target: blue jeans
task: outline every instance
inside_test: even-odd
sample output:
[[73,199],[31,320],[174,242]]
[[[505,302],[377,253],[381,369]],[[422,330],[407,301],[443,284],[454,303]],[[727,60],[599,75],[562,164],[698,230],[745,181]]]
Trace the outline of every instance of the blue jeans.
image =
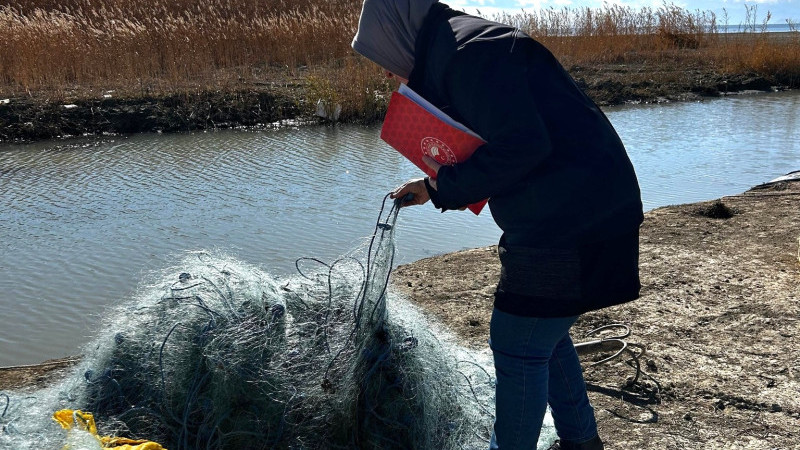
[[586,441],[598,435],[593,409],[589,402],[579,360],[568,331],[578,316],[559,318],[538,318],[513,315],[494,309],[491,320],[489,345],[493,352],[496,375],[496,417],[489,449],[536,449],[547,405],[550,404],[556,431],[560,439],[577,443]]

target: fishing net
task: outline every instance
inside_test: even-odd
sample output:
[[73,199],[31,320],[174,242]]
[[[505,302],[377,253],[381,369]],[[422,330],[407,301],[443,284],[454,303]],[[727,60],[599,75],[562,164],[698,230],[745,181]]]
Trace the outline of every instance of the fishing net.
[[63,407],[93,413],[100,434],[153,440],[170,449],[458,449],[485,448],[491,431],[494,387],[484,357],[457,346],[407,302],[387,289],[394,253],[394,234],[398,211],[397,203],[387,209],[382,207],[373,235],[359,248],[329,264],[309,257],[297,261],[298,274],[278,280],[257,268],[221,254],[192,253],[145,284],[136,298],[115,308],[107,317],[98,336],[86,345],[82,362],[62,383],[41,391],[0,394],[0,448],[61,448],[65,443],[64,431],[48,417]]

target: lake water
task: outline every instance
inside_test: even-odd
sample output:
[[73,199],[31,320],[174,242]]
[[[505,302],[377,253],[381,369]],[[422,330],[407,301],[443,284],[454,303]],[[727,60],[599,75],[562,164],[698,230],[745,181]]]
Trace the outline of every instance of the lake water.
[[[131,297],[146,272],[168,266],[187,250],[218,249],[280,276],[295,272],[295,259],[309,255],[329,262],[359,245],[372,233],[383,196],[397,184],[416,175],[418,171],[379,139],[379,128],[339,125],[252,131],[236,131],[80,139],[0,147],[0,366],[31,363],[75,353],[94,328],[103,327],[99,317],[104,308]],[[787,92],[729,97],[701,102],[612,108],[606,111],[626,144],[640,180],[645,210],[665,205],[701,201],[739,193],[755,185],[800,168],[800,92]],[[397,233],[399,264],[446,252],[494,244],[500,236],[487,210],[477,217],[467,211],[441,214],[428,205],[401,211]]]
[[765,28],[760,21],[756,23],[749,22],[749,25],[740,24],[732,25],[718,25],[717,28],[718,32],[723,33],[740,33],[744,32],[757,33],[765,32],[776,33],[789,33],[798,31],[798,27],[791,25],[788,23],[773,23],[767,24]]

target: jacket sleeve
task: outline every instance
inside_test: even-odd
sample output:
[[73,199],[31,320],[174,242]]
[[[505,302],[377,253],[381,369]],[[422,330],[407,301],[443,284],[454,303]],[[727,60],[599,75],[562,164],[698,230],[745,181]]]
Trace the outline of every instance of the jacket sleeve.
[[491,46],[477,44],[475,49],[461,49],[451,62],[442,86],[450,107],[475,131],[487,142],[476,150],[468,160],[455,165],[441,167],[437,175],[438,199],[441,206],[447,209],[455,209],[499,194],[509,189],[513,189],[551,153],[551,143],[530,85],[530,69],[522,52],[497,55]]

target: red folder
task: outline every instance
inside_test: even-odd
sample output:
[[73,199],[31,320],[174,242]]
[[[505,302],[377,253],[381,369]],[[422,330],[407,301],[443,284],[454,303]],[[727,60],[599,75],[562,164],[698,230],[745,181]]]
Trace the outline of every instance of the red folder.
[[[435,180],[436,173],[421,161],[424,154],[444,165],[450,165],[466,160],[477,148],[485,143],[479,136],[454,120],[423,99],[403,84],[399,92],[392,93],[381,131],[381,138]],[[466,206],[475,214],[478,215],[489,199]]]

